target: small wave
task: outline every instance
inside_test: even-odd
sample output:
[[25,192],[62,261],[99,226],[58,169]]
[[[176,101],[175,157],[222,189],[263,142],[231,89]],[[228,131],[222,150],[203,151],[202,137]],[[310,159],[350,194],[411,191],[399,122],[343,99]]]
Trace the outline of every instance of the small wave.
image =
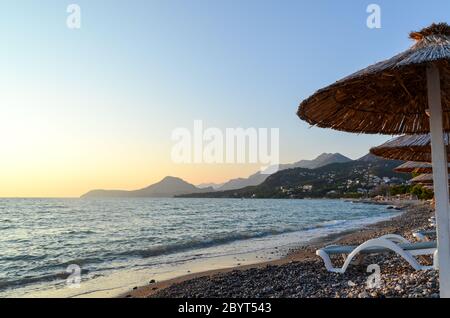
[[[36,205],[35,207],[38,209],[45,209],[52,208],[59,209],[68,208],[67,206],[63,205],[46,204],[44,205]],[[46,211],[44,212],[48,212],[50,211]]]
[[214,237],[194,239],[183,243],[177,243],[165,245],[159,245],[151,247],[147,249],[142,249],[126,251],[118,253],[110,254],[107,256],[112,257],[116,256],[135,257],[139,257],[146,258],[192,250],[230,243],[237,241],[259,238],[287,233],[297,232],[300,229],[289,228],[281,230],[274,230],[259,232],[250,232],[232,233]]
[[310,231],[325,228],[331,228],[339,226],[347,223],[349,221],[345,220],[332,220],[328,221],[324,221],[310,226],[307,226],[300,230],[306,231]]
[[249,232],[231,233],[213,236],[206,238],[200,238],[194,239],[184,242],[162,245],[158,245],[145,249],[130,250],[117,253],[108,253],[107,257],[136,257],[147,258],[199,249],[204,248],[221,245],[238,241],[262,238],[270,236],[306,231],[311,231],[323,228],[328,228],[337,227],[347,223],[347,220],[331,220],[318,223],[311,226],[297,227],[287,227],[280,229],[275,229],[257,232]]
[[83,266],[87,264],[98,264],[102,263],[106,261],[106,259],[102,257],[87,257],[85,258],[79,258],[68,261],[63,262],[58,265],[64,267],[74,264],[81,266]]
[[344,224],[348,221],[346,220],[331,220],[329,221],[325,221],[320,223],[316,226],[317,228],[326,227],[332,227]]
[[3,226],[0,226],[0,231],[2,230],[6,230],[16,228],[16,226],[12,225],[9,226],[7,225]]
[[63,232],[60,234],[65,235],[85,235],[96,234],[96,232],[91,230],[70,230]]
[[[0,290],[8,289],[9,288],[18,286],[22,287],[28,285],[45,282],[58,281],[63,281],[68,278],[71,274],[64,271],[61,271],[56,273],[50,274],[46,274],[38,276],[29,276],[14,280],[0,280]],[[90,271],[82,269],[81,272],[82,275],[85,275]]]
[[15,262],[20,261],[36,261],[45,259],[48,255],[45,254],[41,255],[37,255],[21,254],[23,255],[18,255],[12,256],[2,257],[2,261],[11,261]]

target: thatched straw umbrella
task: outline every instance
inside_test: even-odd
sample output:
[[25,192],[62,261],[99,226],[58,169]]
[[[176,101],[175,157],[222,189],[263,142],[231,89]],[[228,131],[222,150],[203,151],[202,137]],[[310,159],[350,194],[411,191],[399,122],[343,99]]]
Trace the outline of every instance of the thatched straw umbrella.
[[[393,169],[393,171],[400,173],[409,173],[422,174],[426,173],[431,174],[432,172],[432,165],[428,163],[422,162],[415,162],[409,161]],[[450,171],[450,163],[448,166],[448,171]]]
[[433,185],[433,175],[431,174],[427,174],[425,173],[411,179],[410,182],[415,184],[432,185]]
[[416,42],[411,48],[391,58],[368,67],[318,91],[299,105],[298,116],[312,125],[351,132],[362,133],[400,134],[407,133],[415,134],[431,132],[432,150],[432,158],[438,230],[438,257],[441,297],[450,297],[450,230],[447,158],[444,142],[443,131],[450,131],[450,26],[445,23],[432,25],[418,32],[414,32],[409,35]]
[[[383,158],[390,159],[407,161],[426,162],[430,163],[432,161],[431,150],[431,137],[429,133],[424,135],[405,135],[390,140],[379,146],[370,149],[370,153]],[[449,134],[445,132],[444,137],[445,146],[448,146]],[[448,157],[450,160],[450,152],[447,151]]]
[[392,170],[398,173],[430,173],[432,172],[432,168],[431,164],[422,162],[418,162],[408,161],[397,167]]
[[433,183],[433,178],[432,174],[422,174],[410,180],[411,183],[415,184],[432,185]]
[[370,66],[318,91],[300,104],[298,116],[312,125],[349,132],[368,133],[400,134],[404,133],[417,134],[430,132],[430,122],[425,113],[429,107],[426,81],[428,71],[437,78],[441,77],[443,124],[446,131],[450,131],[450,83],[449,79],[450,75],[449,59],[450,55],[450,26],[444,23],[432,25],[418,32],[413,32],[409,36],[417,42],[409,49],[389,59]]

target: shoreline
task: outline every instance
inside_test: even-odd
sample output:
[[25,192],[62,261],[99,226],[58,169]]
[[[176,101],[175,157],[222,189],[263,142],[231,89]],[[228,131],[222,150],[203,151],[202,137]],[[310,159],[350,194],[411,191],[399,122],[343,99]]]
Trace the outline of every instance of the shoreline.
[[[425,228],[427,224],[427,220],[431,212],[429,205],[425,202],[372,202],[375,204],[402,206],[401,214],[390,219],[364,226],[363,227],[332,234],[313,239],[305,245],[299,245],[289,250],[287,254],[278,259],[249,264],[218,269],[207,270],[191,273],[165,280],[152,282],[142,287],[135,287],[131,290],[118,296],[119,297],[136,298],[159,297],[177,297],[178,295],[171,292],[172,289],[186,289],[185,292],[189,291],[189,282],[200,280],[213,280],[218,277],[220,278],[230,276],[239,272],[244,273],[250,271],[263,271],[268,268],[278,268],[292,264],[305,264],[309,262],[315,262],[318,267],[323,266],[320,259],[317,265],[318,258],[315,254],[315,250],[326,245],[335,244],[352,244],[361,243],[370,238],[389,233],[394,233],[401,234],[412,240],[412,231],[421,227]],[[200,297],[214,297],[214,295],[205,294]],[[408,225],[408,219],[415,221]],[[249,294],[250,298],[258,295]],[[188,295],[180,295],[180,297],[184,297]]]

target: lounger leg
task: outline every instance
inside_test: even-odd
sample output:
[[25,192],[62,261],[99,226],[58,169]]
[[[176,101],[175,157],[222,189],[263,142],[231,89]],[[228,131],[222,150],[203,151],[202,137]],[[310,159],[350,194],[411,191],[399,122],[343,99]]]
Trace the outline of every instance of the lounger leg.
[[317,256],[321,257],[324,262],[325,268],[328,270],[326,271],[337,273],[343,273],[346,271],[344,270],[343,272],[341,268],[334,268],[331,260],[329,256],[325,251],[321,250],[317,250],[316,253]]

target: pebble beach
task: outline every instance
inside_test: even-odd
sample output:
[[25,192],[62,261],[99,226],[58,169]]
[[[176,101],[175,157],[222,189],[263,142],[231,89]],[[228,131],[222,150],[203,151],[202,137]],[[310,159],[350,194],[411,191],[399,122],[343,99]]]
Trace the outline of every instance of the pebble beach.
[[[291,250],[288,255],[281,259],[259,264],[245,266],[222,270],[199,273],[161,282],[150,280],[146,286],[134,289],[121,297],[134,298],[219,298],[223,297],[240,298],[382,298],[390,297],[399,298],[439,298],[438,274],[435,270],[415,271],[411,266],[394,254],[387,254],[365,257],[363,263],[349,267],[345,274],[328,273],[322,261],[315,253],[318,248],[332,244],[357,245],[369,239],[388,234],[400,234],[412,242],[417,240],[411,235],[416,230],[430,229],[429,218],[435,213],[426,202],[397,204],[404,212],[391,220],[380,222],[352,232],[322,238],[306,246]],[[370,286],[367,282],[371,273],[366,272],[369,264],[379,264],[381,282],[375,287]],[[424,256],[420,262],[431,264],[431,259]]]

